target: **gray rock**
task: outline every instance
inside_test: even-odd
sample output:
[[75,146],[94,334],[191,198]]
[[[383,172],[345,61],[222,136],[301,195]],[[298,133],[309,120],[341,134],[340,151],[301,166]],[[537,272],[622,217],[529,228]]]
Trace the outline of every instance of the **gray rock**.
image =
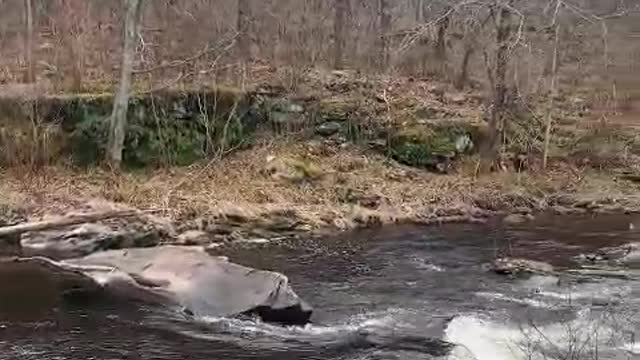
[[626,249],[628,250],[624,256],[619,260],[619,262],[630,268],[640,268],[640,243],[627,244]]
[[465,104],[468,100],[466,95],[459,93],[457,94],[448,94],[445,96],[448,103],[449,103],[457,105],[461,105]]
[[556,214],[561,215],[568,215],[576,213],[576,209],[569,207],[559,205],[555,205],[551,207],[551,211]]
[[[43,284],[54,284],[47,287],[65,294],[70,292],[100,296],[104,291],[114,296],[182,309],[189,315],[220,317],[254,314],[260,316],[264,321],[287,324],[307,324],[313,310],[292,290],[286,277],[278,273],[253,269],[229,262],[226,258],[209,256],[202,247],[185,247],[165,246],[156,248],[117,250],[96,253],[83,258],[56,262],[46,258],[24,258],[0,261],[0,275],[17,265],[29,268],[30,272],[41,274],[33,280],[42,279]],[[19,279],[3,279],[7,281],[19,281]]]
[[66,230],[55,230],[27,233],[22,236],[21,240],[22,254],[26,256],[46,256],[60,259],[84,256],[99,251],[132,247],[144,247],[153,246],[159,243],[160,239],[156,233],[150,232],[143,232],[113,229],[109,226],[89,223],[76,226]]
[[499,274],[507,275],[529,274],[541,273],[546,274],[553,273],[554,269],[552,265],[542,262],[525,259],[504,257],[496,259],[489,264],[489,270]]
[[470,151],[474,149],[474,144],[470,136],[465,134],[465,135],[458,136],[455,141],[455,146],[457,153],[461,153],[459,154],[465,153]]
[[432,119],[437,118],[440,113],[441,113],[441,109],[434,107],[430,106],[426,106],[420,108],[415,111],[415,115],[420,119]]
[[[3,204],[0,201],[0,226],[11,226],[25,221],[26,217],[18,210]],[[21,250],[20,247],[20,235],[12,235],[8,236],[0,237],[0,256],[12,256],[19,255]]]
[[532,213],[532,209],[528,207],[521,206],[513,209],[513,213],[516,214],[527,215]]
[[329,121],[323,123],[316,127],[316,133],[322,136],[331,136],[337,133],[341,130],[342,127],[340,123],[333,121]]
[[640,269],[640,243],[631,243],[620,246],[610,247],[601,249],[594,253],[586,254],[581,254],[573,258],[574,261],[584,265],[604,265],[612,267],[620,267]]
[[503,219],[503,223],[512,225],[525,223],[529,221],[534,220],[534,216],[530,214],[512,214],[507,216]]
[[205,245],[210,243],[210,239],[207,233],[203,231],[197,230],[188,230],[181,234],[177,238],[177,243],[181,245]]
[[291,103],[286,110],[291,113],[302,113],[304,112],[304,108],[300,105]]

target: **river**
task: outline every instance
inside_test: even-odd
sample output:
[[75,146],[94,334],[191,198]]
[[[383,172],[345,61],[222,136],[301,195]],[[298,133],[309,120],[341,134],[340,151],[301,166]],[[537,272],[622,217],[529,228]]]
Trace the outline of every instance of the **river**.
[[224,251],[232,261],[258,268],[278,271],[288,275],[297,293],[314,306],[313,324],[305,327],[282,328],[251,320],[204,318],[193,321],[167,310],[113,302],[74,304],[59,306],[35,318],[0,321],[0,359],[41,360],[86,360],[157,359],[161,360],[260,359],[336,359],[345,360],[390,359],[565,360],[640,359],[640,343],[634,336],[640,329],[640,282],[633,277],[595,277],[578,280],[562,276],[534,276],[530,278],[514,279],[489,273],[481,266],[499,254],[546,261],[563,270],[578,267],[570,258],[581,253],[637,241],[640,234],[628,226],[640,217],[625,216],[599,217],[554,217],[548,216],[525,225],[508,227],[495,223],[427,227],[402,226],[349,233],[326,239],[286,241],[278,244],[252,244]]

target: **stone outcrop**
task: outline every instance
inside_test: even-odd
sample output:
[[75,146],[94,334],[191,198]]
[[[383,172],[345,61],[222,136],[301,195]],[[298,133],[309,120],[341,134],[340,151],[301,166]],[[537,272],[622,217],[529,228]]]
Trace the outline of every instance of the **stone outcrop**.
[[554,272],[554,269],[552,265],[542,262],[525,259],[504,257],[496,259],[490,263],[488,267],[490,271],[503,275],[540,274],[549,274]]
[[[40,257],[5,259],[0,262],[0,274],[12,274],[12,269],[21,268],[29,273],[39,275],[31,277],[32,289],[40,288],[32,282],[39,282],[42,289],[48,289],[49,298],[53,292],[63,298],[75,297],[110,296],[177,308],[190,316],[225,317],[243,315],[256,315],[268,322],[297,325],[309,323],[312,310],[292,289],[287,278],[279,273],[257,270],[232,263],[222,257],[212,257],[199,247],[184,247],[164,246],[153,248],[104,251],[76,259],[56,261]],[[39,297],[34,293],[26,294],[14,293],[4,294],[0,291],[6,303],[11,296],[17,302],[22,296]],[[7,278],[2,281],[15,282],[20,280]]]

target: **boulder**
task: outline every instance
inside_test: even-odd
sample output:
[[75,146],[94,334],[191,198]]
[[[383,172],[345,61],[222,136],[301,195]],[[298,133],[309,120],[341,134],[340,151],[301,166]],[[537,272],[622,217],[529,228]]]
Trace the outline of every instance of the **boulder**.
[[269,157],[262,173],[269,176],[275,180],[285,180],[293,182],[300,182],[316,180],[323,176],[323,171],[317,164],[307,159],[279,158]]
[[640,268],[640,244],[638,243],[628,244],[628,252],[620,259],[620,263],[627,267],[634,268]]
[[621,246],[611,247],[600,249],[594,253],[585,254],[581,254],[573,258],[577,263],[584,265],[605,265],[617,267],[621,266],[626,268],[639,269],[640,267],[640,243],[630,243]]
[[489,264],[489,270],[498,274],[505,275],[535,274],[538,273],[546,274],[553,273],[554,269],[552,265],[542,262],[525,259],[504,257],[502,258],[497,258]]
[[340,123],[333,121],[329,121],[321,124],[317,126],[315,131],[319,135],[327,137],[331,136],[337,133],[342,129],[342,125]]
[[75,226],[70,229],[34,232],[23,234],[20,242],[23,256],[45,256],[60,259],[84,256],[98,251],[131,247],[146,247],[156,245],[160,240],[159,236],[152,232],[140,232],[113,228],[105,225],[89,223]]
[[464,105],[468,100],[467,96],[466,95],[461,93],[456,93],[458,94],[446,94],[445,96],[445,100],[450,104],[460,105]]
[[525,223],[529,221],[534,220],[534,216],[530,214],[512,214],[507,216],[503,219],[503,223],[512,225]]
[[[25,216],[19,210],[0,202],[0,227],[15,225],[25,220]],[[7,236],[0,236],[0,256],[14,256],[20,254],[21,251],[20,246],[20,235],[9,235]]]
[[205,245],[211,243],[211,240],[209,236],[206,232],[198,230],[188,230],[178,235],[176,240],[177,244],[182,245]]
[[[47,274],[43,278],[56,289],[59,294],[88,294],[109,295],[182,309],[185,314],[196,316],[225,317],[244,315],[257,315],[267,322],[295,325],[308,324],[312,309],[297,296],[290,286],[287,277],[278,273],[253,269],[229,262],[226,258],[209,256],[202,247],[184,247],[164,246],[154,248],[115,250],[97,253],[82,258],[60,261],[37,257],[6,260],[0,263],[0,275],[3,269],[18,266],[30,268],[32,272]],[[3,279],[14,282],[19,279]],[[14,298],[21,295],[13,293]]]

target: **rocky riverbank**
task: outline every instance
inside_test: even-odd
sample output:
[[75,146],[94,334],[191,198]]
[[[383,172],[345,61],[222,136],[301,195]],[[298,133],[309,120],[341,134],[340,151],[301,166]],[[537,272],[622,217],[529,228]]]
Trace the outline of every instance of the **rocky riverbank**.
[[[2,224],[6,225],[75,213],[121,209],[137,209],[154,211],[132,218],[101,221],[92,225],[81,225],[63,230],[23,234],[21,239],[24,249],[37,253],[45,249],[51,254],[70,252],[78,256],[105,249],[154,246],[160,244],[202,245],[210,247],[239,242],[259,242],[397,223],[437,224],[441,223],[482,221],[489,217],[505,216],[505,222],[526,223],[538,213],[577,214],[640,213],[640,200],[635,183],[613,179],[601,173],[583,173],[579,180],[572,180],[569,174],[559,171],[543,176],[507,173],[491,175],[477,179],[470,175],[439,175],[413,169],[388,161],[381,157],[367,157],[344,150],[323,160],[322,177],[301,182],[278,178],[261,171],[270,152],[265,150],[243,153],[207,166],[115,175],[97,170],[76,170],[56,167],[37,173],[3,172],[0,190],[2,194]],[[349,167],[349,161],[357,162],[355,167]]]
[[[516,223],[528,222],[536,213],[585,214],[640,212],[637,178],[639,161],[636,130],[614,125],[593,129],[587,99],[574,94],[560,94],[557,105],[562,117],[555,128],[548,169],[540,168],[539,137],[521,137],[523,131],[536,133],[541,125],[529,118],[514,118],[499,170],[479,176],[477,150],[483,138],[485,105],[476,90],[461,92],[434,81],[406,78],[367,78],[351,72],[324,73],[310,70],[293,93],[271,79],[240,96],[245,102],[230,101],[224,112],[235,111],[234,103],[242,103],[244,117],[225,118],[248,132],[232,133],[238,137],[229,144],[225,126],[216,128],[215,139],[203,138],[197,104],[204,97],[172,94],[171,101],[156,109],[154,100],[143,96],[135,105],[134,125],[145,127],[140,139],[168,141],[166,129],[154,128],[158,108],[171,117],[171,124],[184,124],[201,143],[190,142],[188,162],[171,163],[174,157],[163,158],[166,147],[149,147],[150,142],[131,142],[133,154],[144,161],[117,174],[94,165],[78,166],[78,155],[96,155],[96,151],[77,151],[69,156],[53,152],[25,164],[0,166],[0,225],[72,213],[118,208],[148,210],[154,212],[135,219],[105,221],[70,233],[24,234],[22,243],[41,250],[43,243],[84,244],[84,250],[156,245],[163,243],[212,246],[241,241],[262,241],[398,223],[430,224],[477,221],[496,216],[506,216],[505,221]],[[65,124],[96,123],[105,112],[104,97],[64,102],[65,97],[55,96],[57,106],[72,115]],[[0,133],[5,157],[9,154],[7,144],[19,145],[12,126],[6,125]],[[84,132],[93,145],[101,143],[95,132]],[[170,153],[186,143],[175,137]],[[249,120],[251,127],[240,126]],[[85,238],[99,239],[96,244]]]

